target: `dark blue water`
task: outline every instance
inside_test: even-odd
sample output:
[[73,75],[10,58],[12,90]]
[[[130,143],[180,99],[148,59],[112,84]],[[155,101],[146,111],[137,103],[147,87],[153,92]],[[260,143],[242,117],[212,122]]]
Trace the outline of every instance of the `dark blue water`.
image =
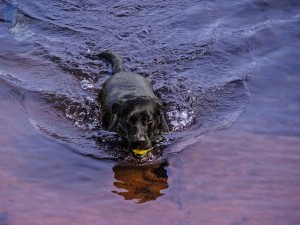
[[[300,141],[300,62],[300,3],[296,1],[139,1],[61,1],[18,1],[0,1],[0,224],[128,224],[153,224],[299,224],[300,194],[300,154],[298,148]],[[143,166],[121,164],[129,158],[109,141],[104,142],[98,137],[101,126],[99,105],[96,101],[97,91],[109,76],[109,68],[104,62],[87,58],[86,54],[97,53],[104,50],[113,50],[123,57],[126,70],[140,73],[151,81],[156,92],[166,104],[167,119],[172,131],[150,157],[141,162]]]

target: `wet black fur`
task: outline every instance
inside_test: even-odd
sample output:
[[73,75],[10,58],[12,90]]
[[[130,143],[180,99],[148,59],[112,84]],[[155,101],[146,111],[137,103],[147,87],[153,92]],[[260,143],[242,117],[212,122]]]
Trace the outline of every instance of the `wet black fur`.
[[163,111],[163,102],[154,94],[152,86],[147,79],[138,74],[127,72],[124,71],[121,58],[113,52],[103,52],[97,55],[99,57],[108,60],[112,65],[112,75],[104,84],[99,95],[99,99],[102,109],[103,117],[102,119],[104,128],[112,132],[116,132],[128,142],[130,148],[149,149],[156,141],[160,139],[163,133],[169,131]]

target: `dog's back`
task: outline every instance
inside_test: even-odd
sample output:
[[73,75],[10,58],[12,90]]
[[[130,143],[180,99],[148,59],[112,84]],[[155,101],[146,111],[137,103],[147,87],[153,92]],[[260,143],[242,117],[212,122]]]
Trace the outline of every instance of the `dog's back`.
[[119,72],[114,75],[107,80],[104,84],[102,88],[101,100],[105,105],[105,107],[110,108],[115,103],[123,99],[127,99],[126,100],[135,98],[140,97],[153,98],[157,98],[153,92],[152,87],[149,81],[143,77],[137,74],[126,72]]
[[105,52],[98,55],[98,56],[107,60],[112,64],[112,72],[113,74],[103,85],[100,98],[102,103],[102,107],[108,110],[111,109],[112,105],[118,101],[124,99],[128,100],[129,99],[140,97],[145,97],[150,99],[153,98],[157,98],[153,91],[152,86],[148,80],[142,76],[138,74],[127,72],[124,71],[122,63],[122,59],[114,53],[109,52]]

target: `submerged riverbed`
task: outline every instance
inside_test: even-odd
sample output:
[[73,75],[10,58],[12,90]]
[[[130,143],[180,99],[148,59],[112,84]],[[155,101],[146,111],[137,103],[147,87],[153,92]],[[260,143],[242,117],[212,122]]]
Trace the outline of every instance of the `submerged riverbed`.
[[[206,224],[298,224],[300,220],[300,150],[300,81],[299,70],[300,4],[296,1],[156,1],[152,2],[122,1],[23,1],[0,1],[0,220],[0,224],[110,224]],[[107,66],[104,62],[88,59],[85,54],[98,52],[104,50],[113,50],[123,56],[126,70],[139,73],[151,80],[157,93],[167,105],[167,118],[172,130],[158,155],[142,165],[124,163],[124,158],[109,144],[97,141],[102,124],[97,119],[100,107],[95,100],[97,90],[109,75]]]

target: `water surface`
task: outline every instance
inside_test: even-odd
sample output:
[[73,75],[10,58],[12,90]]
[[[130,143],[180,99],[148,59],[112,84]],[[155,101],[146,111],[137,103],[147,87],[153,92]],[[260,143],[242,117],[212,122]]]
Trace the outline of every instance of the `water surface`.
[[[298,1],[159,1],[148,2],[126,1],[38,1],[0,1],[0,224],[128,224],[194,224],[299,224],[300,194],[300,155],[299,150],[300,138],[300,86],[299,41],[300,7]],[[166,104],[167,119],[172,131],[158,148],[157,153],[138,165],[126,162],[126,154],[109,142],[100,141],[98,132],[101,128],[99,104],[95,101],[98,89],[109,76],[109,68],[103,61],[87,59],[86,54],[95,53],[104,50],[113,50],[123,56],[126,70],[140,73],[152,82],[156,92]]]

